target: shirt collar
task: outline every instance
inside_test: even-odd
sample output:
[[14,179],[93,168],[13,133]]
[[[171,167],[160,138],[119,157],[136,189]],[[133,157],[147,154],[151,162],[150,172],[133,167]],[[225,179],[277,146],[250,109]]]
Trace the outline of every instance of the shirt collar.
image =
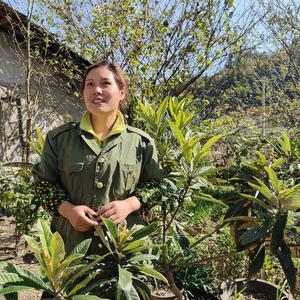
[[[87,110],[83,115],[83,116],[80,123],[80,129],[84,131],[89,132],[97,142],[100,142],[101,141],[94,131],[91,120],[90,115],[90,114]],[[112,128],[112,129],[108,135],[104,140],[113,135],[118,134],[126,130],[126,126],[123,115],[119,110],[117,113],[117,118]]]

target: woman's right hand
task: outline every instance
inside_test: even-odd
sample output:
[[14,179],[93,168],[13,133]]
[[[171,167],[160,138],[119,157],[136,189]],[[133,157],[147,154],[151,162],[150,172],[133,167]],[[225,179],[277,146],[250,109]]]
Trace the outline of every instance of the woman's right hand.
[[98,225],[98,222],[92,220],[86,215],[89,214],[96,217],[96,212],[89,207],[85,205],[74,205],[68,201],[64,201],[59,207],[59,213],[64,217],[69,220],[71,224],[76,230],[81,232],[85,232],[89,230],[93,227]]

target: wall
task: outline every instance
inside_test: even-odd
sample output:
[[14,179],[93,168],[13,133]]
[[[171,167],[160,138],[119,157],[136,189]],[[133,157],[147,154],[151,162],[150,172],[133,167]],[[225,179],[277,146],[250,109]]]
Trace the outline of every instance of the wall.
[[[84,109],[82,99],[73,95],[74,89],[70,85],[70,81],[63,75],[54,70],[53,66],[49,65],[49,60],[38,59],[33,61],[32,78],[30,85],[30,102],[27,102],[26,93],[26,45],[17,44],[12,36],[0,31],[0,161],[7,162],[20,161],[24,160],[24,143],[26,143],[26,122],[31,119],[33,129],[37,127],[41,128],[44,136],[48,130],[69,120],[80,120],[82,113]],[[34,129],[32,133],[32,138],[35,138]],[[32,159],[37,159],[33,154]]]

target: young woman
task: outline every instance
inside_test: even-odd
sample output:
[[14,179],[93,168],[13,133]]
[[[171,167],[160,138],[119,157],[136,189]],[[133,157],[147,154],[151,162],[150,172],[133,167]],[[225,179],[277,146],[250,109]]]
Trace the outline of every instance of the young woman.
[[[43,207],[53,215],[52,230],[60,232],[65,242],[66,251],[69,252],[82,240],[93,237],[90,253],[100,253],[99,238],[94,236],[94,226],[98,224],[101,216],[109,218],[117,224],[126,219],[128,227],[137,224],[144,224],[139,212],[158,199],[160,194],[159,183],[161,174],[158,163],[156,149],[152,139],[142,130],[126,125],[122,114],[119,109],[119,105],[124,101],[128,93],[127,79],[118,65],[105,61],[100,61],[92,65],[87,69],[83,79],[83,95],[87,111],[84,114],[80,123],[69,123],[51,130],[47,135],[40,163],[36,164],[33,169],[37,197],[41,200]],[[97,221],[91,220],[87,214],[92,214]]]

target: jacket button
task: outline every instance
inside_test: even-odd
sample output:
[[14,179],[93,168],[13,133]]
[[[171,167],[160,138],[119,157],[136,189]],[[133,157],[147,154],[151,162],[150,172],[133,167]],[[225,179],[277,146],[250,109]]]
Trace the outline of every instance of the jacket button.
[[104,163],[105,160],[104,157],[100,157],[98,160],[98,163]]
[[100,181],[97,181],[96,183],[96,187],[100,189],[105,185]]

